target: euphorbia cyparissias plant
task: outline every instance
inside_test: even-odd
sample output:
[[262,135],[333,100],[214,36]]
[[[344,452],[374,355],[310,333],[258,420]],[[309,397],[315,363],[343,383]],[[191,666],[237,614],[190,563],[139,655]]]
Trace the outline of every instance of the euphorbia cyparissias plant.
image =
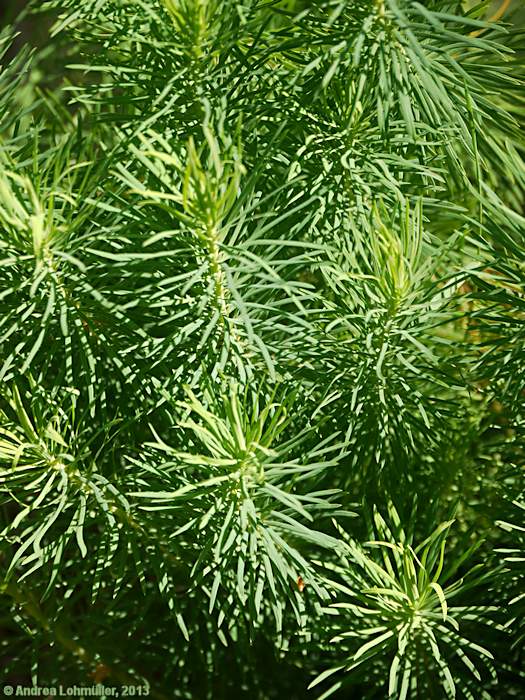
[[3,682],[14,689],[102,684],[122,693],[194,700],[232,698],[497,698],[518,696],[522,684],[523,490],[525,274],[523,14],[518,2],[379,0],[132,0],[50,0],[29,5],[21,27],[45,29],[46,39],[35,48],[6,26],[0,38],[0,663]]

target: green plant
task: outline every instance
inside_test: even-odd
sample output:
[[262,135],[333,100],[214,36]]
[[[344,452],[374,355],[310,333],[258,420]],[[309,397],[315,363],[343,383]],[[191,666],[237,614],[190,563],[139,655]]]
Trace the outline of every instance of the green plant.
[[508,601],[509,605],[510,618],[508,624],[515,627],[515,641],[513,642],[517,647],[521,646],[525,637],[525,631],[523,621],[523,607],[525,599],[525,595],[523,591],[523,580],[524,574],[523,565],[525,561],[524,550],[524,537],[525,527],[521,524],[523,521],[519,519],[521,512],[525,509],[525,505],[522,500],[512,502],[515,507],[514,513],[516,517],[513,522],[507,522],[501,521],[498,523],[502,528],[513,536],[512,546],[498,550],[506,555],[504,559],[510,568],[512,585],[516,593],[516,595]]
[[[338,576],[330,584],[335,593],[346,595],[352,602],[338,602],[331,605],[329,612],[338,614],[332,626],[340,632],[329,643],[338,646],[338,654],[348,654],[347,665],[326,670],[310,685],[313,687],[333,674],[344,670],[348,674],[355,671],[372,684],[388,677],[388,687],[384,696],[401,698],[432,695],[434,683],[441,684],[446,697],[456,697],[458,687],[465,697],[474,697],[472,680],[482,681],[478,665],[487,667],[491,676],[495,677],[492,654],[473,640],[464,637],[463,627],[484,622],[484,618],[497,611],[494,606],[451,605],[452,600],[458,598],[465,600],[467,591],[483,584],[493,575],[493,571],[481,572],[482,565],[473,568],[461,578],[454,580],[457,572],[475,551],[476,545],[447,561],[445,553],[446,539],[453,521],[444,522],[428,537],[416,546],[402,528],[397,512],[391,507],[392,530],[378,513],[374,513],[375,535],[381,539],[368,542],[363,546],[353,542],[343,531],[342,565],[329,565],[330,574]],[[338,681],[321,697],[327,697],[343,685],[343,681]],[[460,661],[473,676],[464,679]]]
[[44,48],[21,47],[14,28],[4,27],[0,39],[0,663],[5,684],[41,686],[103,685],[160,698],[318,698],[494,698],[518,696],[522,679],[522,588],[519,509],[523,492],[525,233],[523,19],[513,2],[384,0],[50,0],[30,3],[25,19],[49,30]]

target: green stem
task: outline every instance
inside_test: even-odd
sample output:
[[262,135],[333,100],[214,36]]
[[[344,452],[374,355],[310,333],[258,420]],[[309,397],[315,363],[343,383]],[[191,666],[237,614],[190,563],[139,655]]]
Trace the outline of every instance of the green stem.
[[[108,676],[125,685],[142,685],[143,681],[105,663],[78,643],[64,626],[59,623],[51,622],[47,617],[33,594],[25,588],[24,592],[15,584],[11,582],[1,586],[0,591],[8,595],[47,633],[64,649],[81,662],[86,667],[104,665],[108,670]],[[151,689],[151,697],[161,700],[167,700],[166,696]]]

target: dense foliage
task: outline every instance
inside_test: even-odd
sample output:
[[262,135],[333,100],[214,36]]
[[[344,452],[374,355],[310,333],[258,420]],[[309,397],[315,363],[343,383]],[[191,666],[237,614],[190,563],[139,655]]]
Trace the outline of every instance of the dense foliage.
[[525,204],[525,30],[509,3],[396,0],[48,0],[32,5],[32,22],[51,29],[44,48],[13,50],[14,29],[1,34],[0,137],[0,663],[5,684],[133,686],[155,698],[378,698],[519,698],[524,642]]

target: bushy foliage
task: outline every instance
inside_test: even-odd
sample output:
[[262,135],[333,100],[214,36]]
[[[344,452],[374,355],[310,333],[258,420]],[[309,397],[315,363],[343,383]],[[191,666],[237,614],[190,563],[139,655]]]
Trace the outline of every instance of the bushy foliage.
[[50,29],[44,48],[14,50],[15,30],[7,27],[0,38],[0,613],[2,680],[13,685],[131,685],[156,698],[461,698],[518,698],[523,681],[525,341],[525,75],[522,20],[511,3],[391,0],[48,0],[30,5],[29,17]]

